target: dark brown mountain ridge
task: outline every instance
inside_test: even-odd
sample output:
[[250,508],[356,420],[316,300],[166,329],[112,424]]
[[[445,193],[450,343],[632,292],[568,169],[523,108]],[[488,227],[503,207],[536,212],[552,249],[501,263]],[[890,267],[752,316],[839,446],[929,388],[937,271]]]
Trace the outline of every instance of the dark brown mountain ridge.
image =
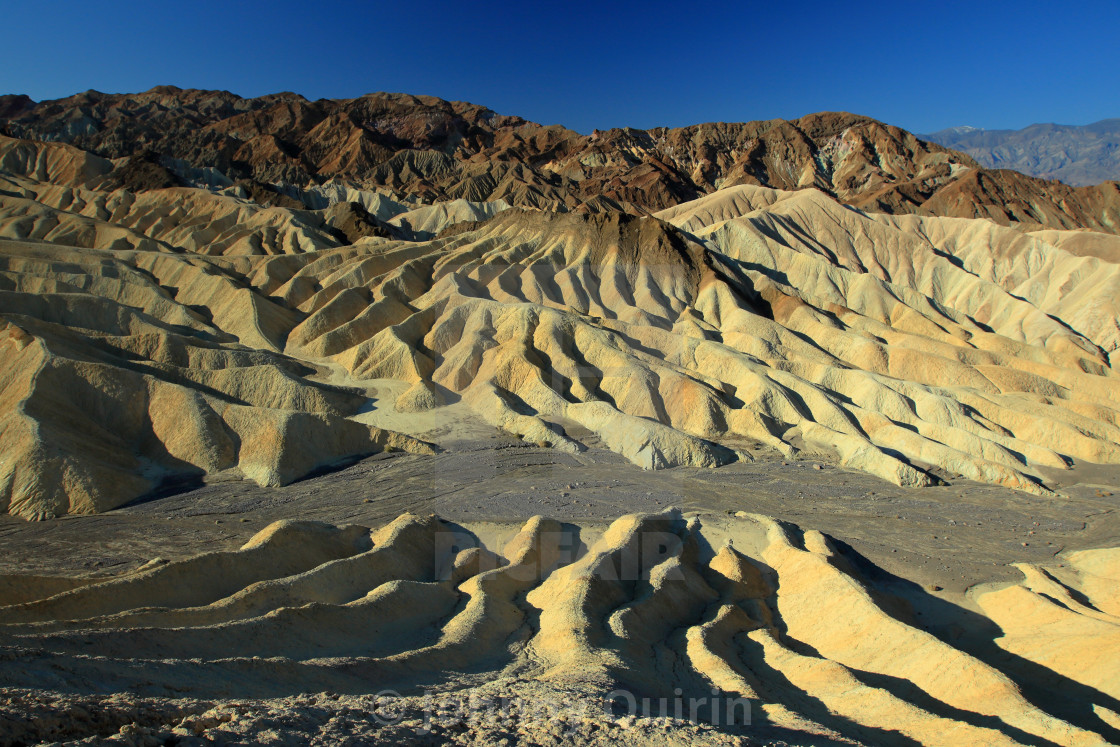
[[207,180],[243,184],[255,195],[338,180],[424,202],[462,198],[474,201],[502,200],[520,207],[597,212],[613,210],[642,214],[674,206],[727,186],[751,184],[783,189],[817,188],[847,204],[873,212],[930,214],[957,217],[986,217],[1003,224],[1090,229],[1115,233],[1120,225],[1120,194],[1115,183],[1079,188],[1009,172],[983,169],[969,156],[923,140],[904,130],[852,113],[825,112],[790,120],[698,124],[681,128],[611,129],[584,135],[557,125],[545,126],[469,103],[395,93],[375,93],[352,99],[312,101],[289,92],[246,99],[224,91],[187,90],[164,85],[139,94],[107,94],[90,91],[62,99],[35,103],[25,96],[0,96],[0,127],[13,137],[65,142],[104,157],[142,159],[130,169],[132,190],[167,186],[174,179],[198,181],[192,170],[205,170]]

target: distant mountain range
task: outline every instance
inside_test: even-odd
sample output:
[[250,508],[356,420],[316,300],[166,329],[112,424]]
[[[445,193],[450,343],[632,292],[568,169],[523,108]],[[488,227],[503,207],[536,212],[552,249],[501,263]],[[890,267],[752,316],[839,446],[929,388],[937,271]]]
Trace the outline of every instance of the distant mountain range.
[[1095,185],[1103,182],[1120,180],[1120,117],[1082,126],[1050,124],[1035,124],[1020,130],[988,130],[972,127],[957,127],[919,136],[930,141],[968,154],[985,167],[997,169],[1011,169],[1036,177],[1059,180],[1075,186]]
[[259,202],[298,209],[327,207],[308,189],[375,189],[399,199],[427,203],[460,199],[555,211],[618,212],[645,216],[732,186],[749,185],[785,190],[813,188],[863,211],[989,219],[998,223],[1115,232],[1120,224],[1120,185],[1078,188],[1005,170],[984,169],[974,158],[867,117],[841,112],[816,113],[792,120],[700,124],[682,128],[612,129],[585,135],[557,126],[544,126],[472,104],[404,94],[375,93],[353,99],[311,101],[291,92],[246,99],[225,91],[202,91],[163,86],[138,94],[107,94],[90,91],[59,100],[36,102],[25,96],[0,96],[0,134],[36,141],[63,142],[115,162],[112,174],[100,176],[92,188],[143,190],[180,186],[239,188]]

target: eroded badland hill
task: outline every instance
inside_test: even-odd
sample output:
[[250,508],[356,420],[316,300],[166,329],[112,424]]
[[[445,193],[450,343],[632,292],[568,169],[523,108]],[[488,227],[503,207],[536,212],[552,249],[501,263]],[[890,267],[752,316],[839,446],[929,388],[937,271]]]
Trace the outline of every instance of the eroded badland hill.
[[[1120,184],[1077,187],[981,167],[969,157],[865,117],[833,112],[789,120],[580,134],[457,102],[389,93],[335,101],[280,94],[255,99],[165,87],[134,95],[82,94],[53,102],[0,97],[0,489],[0,685],[0,743],[95,739],[134,744],[254,743],[280,740],[369,743],[668,743],[1090,745],[1120,741],[1120,544],[1116,513],[1120,466]],[[424,725],[435,697],[595,705],[578,715],[484,708]],[[640,698],[708,698],[706,715],[604,712],[604,697],[619,689]],[[751,724],[714,719],[715,697],[750,702]],[[402,695],[390,719],[375,694],[389,689]]]

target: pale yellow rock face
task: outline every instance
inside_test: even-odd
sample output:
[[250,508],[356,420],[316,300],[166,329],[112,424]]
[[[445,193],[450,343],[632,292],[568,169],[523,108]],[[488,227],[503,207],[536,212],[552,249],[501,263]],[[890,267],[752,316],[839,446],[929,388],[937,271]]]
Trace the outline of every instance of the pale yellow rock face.
[[8,179],[28,196],[0,199],[0,392],[0,507],[25,519],[104,511],[148,493],[164,479],[234,469],[264,485],[283,485],[335,460],[391,448],[427,452],[431,447],[411,438],[348,420],[366,398],[307,379],[314,370],[279,353],[300,315],[253,291],[239,274],[198,259],[192,251],[239,252],[272,240],[274,249],[303,250],[337,243],[312,244],[294,216],[198,190],[161,190],[140,195],[93,193],[66,185],[98,172],[98,159],[71,149],[2,139],[0,157]]
[[1024,576],[1022,583],[1001,590],[977,594],[977,601],[981,608],[1000,628],[1003,634],[995,642],[1004,650],[1085,684],[1116,699],[1120,699],[1120,634],[1120,607],[1117,603],[1120,598],[1120,548],[1078,552],[1070,556],[1073,575],[1077,584],[1073,592],[1046,569],[1026,564],[1018,565]]
[[[548,683],[588,693],[620,689],[649,694],[736,698],[749,699],[754,723],[875,745],[1106,745],[1119,727],[1111,709],[1119,693],[1116,672],[1118,617],[1106,608],[1120,596],[1116,549],[1071,554],[1072,574],[1059,581],[1042,568],[1023,567],[1024,583],[976,594],[974,610],[942,603],[979,635],[934,637],[891,584],[866,578],[826,535],[758,515],[689,517],[672,510],[661,514],[624,516],[608,526],[572,526],[535,516],[521,527],[486,525],[494,546],[470,545],[472,527],[445,523],[435,516],[403,515],[380,529],[287,521],[273,523],[239,549],[148,565],[126,574],[0,608],[0,630],[35,647],[14,649],[0,661],[0,676],[14,688],[49,674],[53,683],[93,678],[111,688],[133,680],[140,665],[145,675],[136,695],[173,685],[176,693],[207,698],[217,682],[236,682],[240,692],[276,695],[295,687],[341,691],[354,686],[396,690],[454,682],[463,671],[525,689]],[[1063,689],[1061,697],[1039,700],[1036,693],[1048,683]],[[1014,657],[994,655],[986,628],[1003,631],[994,644]],[[576,537],[590,538],[581,552]]]
[[985,220],[864,214],[811,189],[791,193],[739,184],[649,217],[542,212],[460,200],[422,207],[336,188],[345,200],[364,203],[411,240],[368,237],[343,247],[323,211],[264,207],[236,196],[191,189],[97,192],[84,185],[113,165],[72,148],[0,138],[0,316],[5,326],[0,441],[0,505],[26,518],[104,510],[146,493],[164,477],[237,469],[264,485],[284,484],[325,463],[390,447],[424,451],[427,445],[350,421],[367,402],[363,395],[319,383],[325,372],[343,370],[351,383],[394,378],[407,384],[394,403],[400,413],[420,413],[461,401],[484,421],[530,440],[573,452],[585,448],[570,431],[577,425],[643,469],[688,465],[711,467],[749,458],[742,444],[758,442],[787,454],[804,448],[906,487],[932,484],[931,470],[1046,495],[1045,469],[1120,462],[1120,380],[1112,366],[1120,346],[1120,268],[1109,236],[1063,231],[1029,233]]

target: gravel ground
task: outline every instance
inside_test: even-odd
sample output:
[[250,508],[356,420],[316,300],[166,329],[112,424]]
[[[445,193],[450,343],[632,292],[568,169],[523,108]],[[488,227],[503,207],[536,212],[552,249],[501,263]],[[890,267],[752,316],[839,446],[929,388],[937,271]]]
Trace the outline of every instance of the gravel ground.
[[521,522],[535,514],[582,523],[608,522],[624,514],[676,506],[691,511],[762,513],[824,532],[845,543],[884,572],[957,593],[974,584],[1019,578],[1018,572],[1006,564],[1052,562],[1060,551],[1113,546],[1120,542],[1120,468],[1090,467],[1062,474],[1061,496],[1041,497],[972,482],[950,480],[943,487],[903,489],[868,475],[814,459],[783,460],[779,454],[756,449],[754,462],[737,463],[717,469],[682,468],[644,471],[590,440],[588,451],[574,455],[526,444],[496,431],[488,438],[444,442],[440,455],[380,454],[285,487],[263,488],[232,473],[213,477],[204,484],[94,516],[68,516],[38,524],[0,516],[0,585],[8,575],[106,575],[128,570],[156,558],[173,559],[208,551],[236,548],[270,522],[287,517],[378,526],[405,512],[434,513],[454,522]]
[[137,698],[126,694],[95,698],[25,690],[0,693],[0,744],[120,745],[130,747],[229,745],[596,745],[676,745],[737,745],[743,747],[819,747],[856,744],[850,740],[792,732],[759,723],[716,727],[667,716],[630,714],[624,704],[620,712],[611,712],[598,692],[547,687],[533,682],[502,681],[467,690],[399,698],[321,693],[271,699],[213,702],[190,699]]

